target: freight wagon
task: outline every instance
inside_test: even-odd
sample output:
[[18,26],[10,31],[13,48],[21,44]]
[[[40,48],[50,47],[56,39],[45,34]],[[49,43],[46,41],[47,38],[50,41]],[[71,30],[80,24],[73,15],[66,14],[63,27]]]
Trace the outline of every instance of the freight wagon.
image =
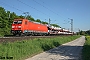
[[18,35],[16,34],[21,35],[47,35],[48,33],[48,29],[46,25],[34,22],[31,21],[26,19],[14,19],[12,26],[11,33],[14,35]]

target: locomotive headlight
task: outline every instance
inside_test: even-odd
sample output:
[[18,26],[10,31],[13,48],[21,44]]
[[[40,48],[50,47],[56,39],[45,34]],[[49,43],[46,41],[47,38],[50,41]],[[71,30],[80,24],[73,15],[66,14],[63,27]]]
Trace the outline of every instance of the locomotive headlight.
[[12,28],[15,28],[15,26],[12,26]]
[[21,28],[21,26],[18,26],[18,28]]

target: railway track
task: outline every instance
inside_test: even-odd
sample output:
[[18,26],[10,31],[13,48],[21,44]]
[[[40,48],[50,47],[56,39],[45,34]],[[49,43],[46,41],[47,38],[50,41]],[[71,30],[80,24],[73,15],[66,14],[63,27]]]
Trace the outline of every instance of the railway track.
[[53,38],[57,36],[27,36],[17,37],[11,36],[13,37],[0,37],[0,43],[5,42],[12,42],[25,40],[31,40],[35,38]]
[[0,38],[0,43],[5,42],[12,42],[25,40],[31,40],[35,38],[53,38],[57,36],[66,36],[64,37],[68,36],[72,36],[70,35],[57,35],[45,36],[19,36],[7,35],[9,36],[1,37]]

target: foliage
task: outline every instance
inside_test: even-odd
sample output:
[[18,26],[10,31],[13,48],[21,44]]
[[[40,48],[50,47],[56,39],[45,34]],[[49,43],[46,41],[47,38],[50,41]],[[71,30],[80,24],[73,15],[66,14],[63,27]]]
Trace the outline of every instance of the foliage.
[[90,30],[87,30],[85,33],[88,35],[90,35]]
[[38,19],[35,21],[41,23],[41,21],[42,20]]
[[48,24],[49,23],[43,21],[40,23],[44,24]]
[[10,34],[11,26],[12,23],[14,18],[18,17],[13,11],[12,13],[9,11],[5,11],[5,9],[1,7],[0,8],[0,32],[3,32],[1,33],[0,34],[0,36],[4,36],[5,35]]
[[49,24],[52,26],[57,27],[61,27],[59,25],[55,24]]
[[90,60],[90,36],[86,36],[86,41],[83,48],[82,53],[83,60]]
[[48,50],[52,48],[54,48],[62,44],[73,40],[81,36],[66,36],[68,37],[62,36],[63,37],[58,36],[60,37],[48,38],[38,38],[31,40],[18,41],[13,43],[7,42],[0,44],[0,56],[3,57],[1,56],[5,57],[8,56],[9,57],[13,57],[13,60],[20,60],[24,59],[29,56],[29,57],[37,54],[44,51]]
[[36,20],[32,17],[28,15],[26,18],[29,20],[34,21]]
[[17,18],[25,18],[25,17],[21,15]]
[[79,35],[86,35],[84,36],[90,35],[90,30],[85,31],[79,30],[80,31],[76,33]]

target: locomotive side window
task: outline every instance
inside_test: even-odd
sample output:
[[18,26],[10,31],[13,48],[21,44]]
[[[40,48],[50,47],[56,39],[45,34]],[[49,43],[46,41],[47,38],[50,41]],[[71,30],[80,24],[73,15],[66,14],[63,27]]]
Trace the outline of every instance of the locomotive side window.
[[25,21],[25,25],[27,25],[27,21]]

